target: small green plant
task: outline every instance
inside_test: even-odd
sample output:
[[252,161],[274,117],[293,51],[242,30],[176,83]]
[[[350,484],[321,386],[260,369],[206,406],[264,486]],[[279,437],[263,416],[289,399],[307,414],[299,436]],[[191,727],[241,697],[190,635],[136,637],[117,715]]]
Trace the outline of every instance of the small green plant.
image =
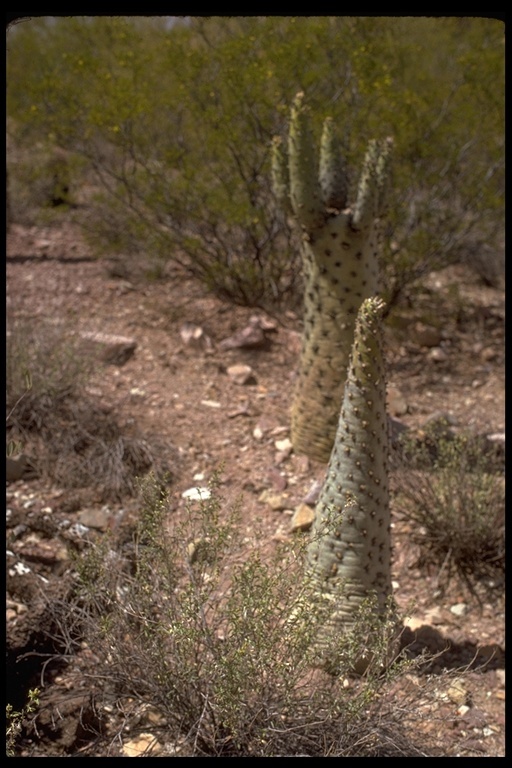
[[440,587],[446,587],[452,577],[457,576],[474,593],[477,585],[503,583],[505,556],[504,528],[505,520],[505,488],[503,474],[490,471],[488,454],[471,435],[461,434],[456,436],[443,435],[435,441],[427,435],[419,444],[409,439],[404,441],[405,465],[398,471],[395,478],[396,489],[395,508],[404,518],[413,523],[412,540],[420,546],[422,554],[421,562],[426,566],[439,567],[438,581]]
[[[141,486],[140,519],[131,545],[124,552],[105,540],[77,558],[77,608],[85,638],[101,659],[101,675],[94,675],[108,682],[106,689],[154,707],[164,719],[169,740],[180,745],[183,756],[203,756],[374,755],[385,749],[378,739],[381,723],[393,721],[392,711],[380,707],[380,693],[410,662],[398,661],[390,667],[383,662],[389,647],[386,631],[372,633],[373,606],[362,604],[359,625],[356,620],[353,634],[332,638],[331,659],[337,653],[338,665],[333,675],[319,668],[315,639],[331,608],[314,599],[312,586],[302,575],[305,537],[275,546],[274,552],[264,554],[257,541],[248,543],[240,533],[240,502],[227,505],[220,496],[218,475],[210,481],[208,498],[189,503],[180,522],[174,521],[169,501],[159,485],[148,476]],[[363,677],[347,682],[363,641],[372,658]],[[411,742],[403,739],[395,723],[393,754],[421,754]],[[70,617],[65,625],[77,626]]]
[[28,700],[24,706],[20,711],[15,711],[10,703],[6,704],[6,753],[7,757],[14,757],[17,739],[22,729],[25,718],[36,710],[39,704],[39,689],[35,688],[28,691]]

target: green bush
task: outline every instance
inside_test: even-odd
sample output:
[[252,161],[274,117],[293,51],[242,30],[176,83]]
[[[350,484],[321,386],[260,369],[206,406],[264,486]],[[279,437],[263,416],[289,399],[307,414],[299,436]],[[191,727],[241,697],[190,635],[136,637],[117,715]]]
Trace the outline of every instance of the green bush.
[[[297,301],[300,274],[295,235],[280,214],[271,191],[270,148],[272,135],[285,135],[290,100],[302,89],[319,127],[330,113],[343,136],[349,167],[359,167],[368,139],[394,136],[394,179],[389,196],[384,261],[387,301],[392,304],[409,283],[424,272],[488,248],[487,262],[500,252],[504,221],[504,28],[498,20],[471,18],[295,17],[220,17],[179,19],[171,26],[164,17],[45,17],[10,29],[7,64],[7,110],[13,143],[25,149],[48,141],[84,159],[92,175],[86,191],[87,209],[77,211],[98,248],[141,254],[140,258],[175,263],[234,301],[256,305]],[[13,185],[18,171],[15,153],[8,153],[8,166]]]
[[15,711],[10,703],[6,704],[6,753],[7,757],[14,757],[16,744],[22,730],[24,721],[31,714],[38,708],[40,691],[36,688],[28,690],[28,699],[26,703],[20,711]]

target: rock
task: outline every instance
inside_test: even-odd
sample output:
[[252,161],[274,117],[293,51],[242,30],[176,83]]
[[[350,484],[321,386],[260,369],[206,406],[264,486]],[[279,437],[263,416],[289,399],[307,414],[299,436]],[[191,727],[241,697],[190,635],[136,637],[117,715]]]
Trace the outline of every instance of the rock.
[[387,403],[388,411],[391,416],[399,416],[407,413],[408,409],[408,405],[403,395],[399,389],[392,385],[387,386]]
[[467,604],[463,603],[458,603],[456,604],[451,606],[450,608],[450,612],[454,615],[458,617],[461,617],[467,614],[468,608]]
[[14,482],[23,478],[26,470],[28,469],[30,463],[27,456],[24,454],[14,457],[6,457],[6,482]]
[[195,487],[185,490],[181,495],[183,499],[190,500],[206,500],[210,498],[211,494],[210,490],[206,487]]
[[288,479],[286,475],[276,469],[272,468],[269,472],[269,479],[272,484],[273,489],[277,492],[283,492],[287,487],[288,483]]
[[182,340],[187,346],[204,350],[211,350],[213,345],[209,336],[204,331],[202,327],[189,322],[182,323],[180,330],[180,335]]
[[267,324],[262,322],[260,316],[252,316],[249,321],[249,325],[232,336],[225,339],[220,342],[219,347],[225,350],[229,349],[244,348],[254,349],[255,348],[262,348],[268,346],[268,337],[266,333],[267,328]]
[[107,505],[99,509],[93,507],[81,510],[78,515],[79,524],[80,523],[88,528],[92,528],[103,531],[107,531],[115,520],[115,516],[112,510]]
[[156,737],[149,733],[141,733],[136,737],[125,742],[122,749],[123,754],[128,757],[139,757],[147,755],[153,755],[154,757],[155,750],[159,750],[161,746]]
[[198,538],[188,544],[187,549],[187,555],[191,564],[198,564],[207,563],[212,564],[215,560],[215,553],[213,550],[210,540],[207,538]]
[[486,347],[481,350],[480,355],[484,362],[489,362],[495,360],[498,356],[498,351],[490,347]]
[[85,343],[86,348],[99,358],[103,363],[121,366],[125,365],[133,355],[137,347],[137,343],[133,338],[99,332],[81,332],[80,336]]
[[306,531],[310,529],[315,519],[315,512],[313,508],[307,504],[301,503],[295,510],[291,522],[291,532]]
[[235,364],[227,368],[227,374],[234,383],[240,385],[245,385],[256,384],[257,382],[253,369],[249,365],[241,364]]
[[258,499],[259,501],[269,505],[274,511],[281,511],[289,508],[289,498],[288,494],[278,493],[273,492],[269,490],[264,490],[260,495]]
[[428,355],[428,359],[434,362],[446,362],[448,359],[448,355],[441,347],[437,346],[431,349]]
[[424,619],[424,624],[437,625],[441,625],[446,623],[446,617],[443,610],[439,606],[435,606],[426,611]]
[[267,317],[263,315],[252,315],[249,320],[249,324],[258,326],[265,332],[273,332],[277,331],[277,326],[276,322]]
[[437,328],[433,326],[419,322],[415,324],[413,333],[415,340],[420,346],[429,348],[438,347],[441,341],[442,337],[441,331]]
[[275,445],[276,449],[280,452],[284,452],[291,453],[293,446],[289,438],[286,438],[282,440],[276,440]]
[[470,694],[463,679],[455,678],[450,686],[446,691],[446,694],[451,701],[460,705],[468,705],[470,702]]
[[323,479],[316,479],[302,500],[303,503],[312,506],[314,506],[317,502],[324,483]]

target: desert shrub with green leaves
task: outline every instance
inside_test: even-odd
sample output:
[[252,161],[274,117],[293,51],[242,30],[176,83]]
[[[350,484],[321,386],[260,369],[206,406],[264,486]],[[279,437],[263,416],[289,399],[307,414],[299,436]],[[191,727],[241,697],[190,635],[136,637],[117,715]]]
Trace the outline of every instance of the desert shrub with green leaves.
[[28,690],[28,697],[24,706],[19,710],[15,710],[10,703],[6,703],[6,757],[15,757],[15,750],[18,738],[23,729],[23,722],[38,709],[40,690],[36,688]]
[[472,436],[465,433],[451,437],[445,436],[433,440],[428,437],[420,442],[408,438],[403,441],[403,450],[406,457],[404,466],[395,473],[394,482],[396,490],[395,507],[402,518],[412,523],[410,535],[413,542],[419,545],[423,567],[437,568],[437,577],[440,588],[445,588],[452,578],[458,577],[474,594],[482,586],[492,588],[503,586],[505,562],[505,489],[504,476],[489,459],[489,452]]
[[[243,539],[239,525],[242,500],[230,504],[221,497],[218,474],[209,483],[209,497],[188,504],[185,515],[174,521],[169,499],[149,476],[141,486],[139,519],[133,542],[120,549],[105,537],[76,558],[77,579],[74,606],[66,605],[67,616],[60,622],[70,633],[75,626],[99,659],[94,681],[103,680],[103,703],[112,703],[113,692],[152,707],[163,719],[162,741],[180,746],[182,756],[372,756],[399,755],[420,756],[428,752],[428,744],[417,744],[406,725],[414,717],[414,706],[406,719],[395,695],[387,701],[384,694],[412,662],[396,659],[392,666],[384,664],[389,644],[381,623],[379,633],[365,632],[364,639],[375,658],[362,678],[347,679],[361,644],[361,631],[333,639],[341,673],[335,678],[318,669],[314,640],[327,608],[315,599],[302,573],[305,542],[301,538],[266,555],[257,544]],[[373,620],[373,606],[362,606],[359,628]]]
[[388,201],[389,218],[383,262],[387,303],[390,307],[409,283],[427,271],[473,254],[480,265],[487,265],[488,280],[500,275],[499,260],[504,224],[504,28],[500,21],[480,18],[286,17],[195,17],[175,19],[172,25],[167,17],[100,17],[34,18],[9,30],[7,64],[8,137],[17,150],[7,153],[13,192],[10,209],[16,216],[16,177],[23,171],[15,157],[48,142],[85,161],[90,176],[81,198],[88,205],[75,211],[99,249],[177,265],[203,281],[210,289],[237,302],[257,305],[299,301],[300,261],[295,233],[282,215],[271,190],[271,139],[275,135],[285,136],[289,102],[302,89],[317,121],[317,131],[328,114],[341,131],[348,167],[358,168],[369,139],[394,138],[394,177]]
[[163,476],[165,472],[164,446],[156,439],[142,437],[135,428],[122,425],[110,411],[86,390],[98,368],[92,356],[87,355],[77,336],[50,322],[16,321],[8,323],[6,370],[7,453],[27,451],[37,472],[63,488],[93,488],[107,500],[135,493],[137,478],[153,468]]

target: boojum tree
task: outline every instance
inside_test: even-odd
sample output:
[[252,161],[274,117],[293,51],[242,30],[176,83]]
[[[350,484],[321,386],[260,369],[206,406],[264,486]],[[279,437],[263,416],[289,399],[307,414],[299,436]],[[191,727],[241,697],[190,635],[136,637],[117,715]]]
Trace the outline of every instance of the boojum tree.
[[272,168],[274,192],[279,202],[295,221],[301,232],[301,247],[304,282],[304,329],[298,376],[291,413],[291,438],[295,451],[326,464],[332,450],[343,394],[343,389],[353,340],[356,315],[363,300],[377,293],[379,286],[379,218],[383,209],[391,140],[371,141],[366,152],[354,206],[347,208],[348,176],[333,122],[329,117],[324,123],[318,160],[303,94],[299,93],[292,104],[287,153],[279,136],[274,139]]
[[[388,619],[392,613],[391,555],[388,466],[388,422],[386,410],[386,380],[383,348],[382,317],[384,303],[378,296],[364,299],[357,316],[353,344],[335,438],[324,483],[315,510],[315,517],[307,552],[307,572],[317,598],[328,602],[327,616],[317,640],[319,658],[328,665],[331,661],[324,657],[334,637],[339,637],[355,628],[364,601],[370,601],[372,619]],[[371,658],[364,644],[354,669],[358,672],[364,672]],[[372,622],[372,631],[376,631],[377,624]]]

